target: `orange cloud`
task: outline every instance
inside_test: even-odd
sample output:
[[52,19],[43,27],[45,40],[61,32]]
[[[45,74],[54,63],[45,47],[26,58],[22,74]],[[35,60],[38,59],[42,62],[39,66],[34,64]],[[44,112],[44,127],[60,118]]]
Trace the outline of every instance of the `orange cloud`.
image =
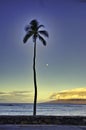
[[50,97],[50,99],[56,99],[54,100],[59,99],[86,99],[86,88],[78,88],[74,89],[62,91],[58,93],[53,93]]

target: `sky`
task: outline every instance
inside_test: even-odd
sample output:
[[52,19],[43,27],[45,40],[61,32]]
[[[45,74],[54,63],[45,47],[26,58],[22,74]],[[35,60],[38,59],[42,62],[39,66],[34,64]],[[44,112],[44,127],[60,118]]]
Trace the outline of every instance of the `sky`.
[[[25,26],[29,24],[32,19],[37,19],[39,23],[44,25],[49,34],[49,38],[46,38],[47,46],[43,46],[41,42],[37,40],[37,51],[36,66],[37,74],[38,96],[38,102],[42,102],[44,101],[51,100],[52,95],[55,99],[56,98],[55,94],[60,93],[65,91],[69,92],[71,91],[86,90],[86,2],[82,0],[0,0],[0,31],[1,29],[0,36],[0,102],[33,102],[34,89],[32,64],[33,60],[33,41],[30,39],[27,44],[23,44],[23,39],[25,35]],[[69,94],[71,93],[66,93]]]

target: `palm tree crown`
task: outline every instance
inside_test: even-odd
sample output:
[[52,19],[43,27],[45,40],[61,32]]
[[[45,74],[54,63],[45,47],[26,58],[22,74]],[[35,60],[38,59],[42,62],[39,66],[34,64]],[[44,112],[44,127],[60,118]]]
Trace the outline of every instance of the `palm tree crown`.
[[48,32],[45,30],[40,30],[41,27],[44,27],[44,25],[39,25],[38,21],[34,19],[34,20],[31,21],[29,25],[27,25],[25,29],[26,33],[25,38],[24,36],[23,42],[26,43],[28,39],[32,36],[33,40],[34,43],[34,39],[35,41],[38,37],[39,39],[43,44],[44,45],[46,46],[46,40],[40,35],[46,36],[44,37],[49,37]]

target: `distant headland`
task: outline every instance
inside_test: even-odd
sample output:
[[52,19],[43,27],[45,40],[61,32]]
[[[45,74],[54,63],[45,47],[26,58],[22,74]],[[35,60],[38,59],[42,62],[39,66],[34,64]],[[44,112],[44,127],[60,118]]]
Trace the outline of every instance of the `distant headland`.
[[62,103],[75,104],[86,104],[86,99],[59,99],[57,100],[52,100],[48,102],[45,103]]

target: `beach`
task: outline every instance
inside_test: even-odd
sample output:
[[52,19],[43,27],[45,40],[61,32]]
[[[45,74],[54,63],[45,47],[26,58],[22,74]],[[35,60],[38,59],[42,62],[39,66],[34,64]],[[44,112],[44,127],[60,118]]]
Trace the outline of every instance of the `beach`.
[[18,125],[29,125],[27,124],[32,125],[73,125],[82,126],[86,126],[86,116],[41,116],[43,115],[37,116],[39,115],[35,116],[19,116],[21,115],[17,116],[8,116],[4,115],[6,116],[0,116],[0,125],[12,124],[13,126],[13,124]]
[[0,130],[86,130],[86,117],[74,116],[8,116],[4,115],[6,116],[0,116]]

